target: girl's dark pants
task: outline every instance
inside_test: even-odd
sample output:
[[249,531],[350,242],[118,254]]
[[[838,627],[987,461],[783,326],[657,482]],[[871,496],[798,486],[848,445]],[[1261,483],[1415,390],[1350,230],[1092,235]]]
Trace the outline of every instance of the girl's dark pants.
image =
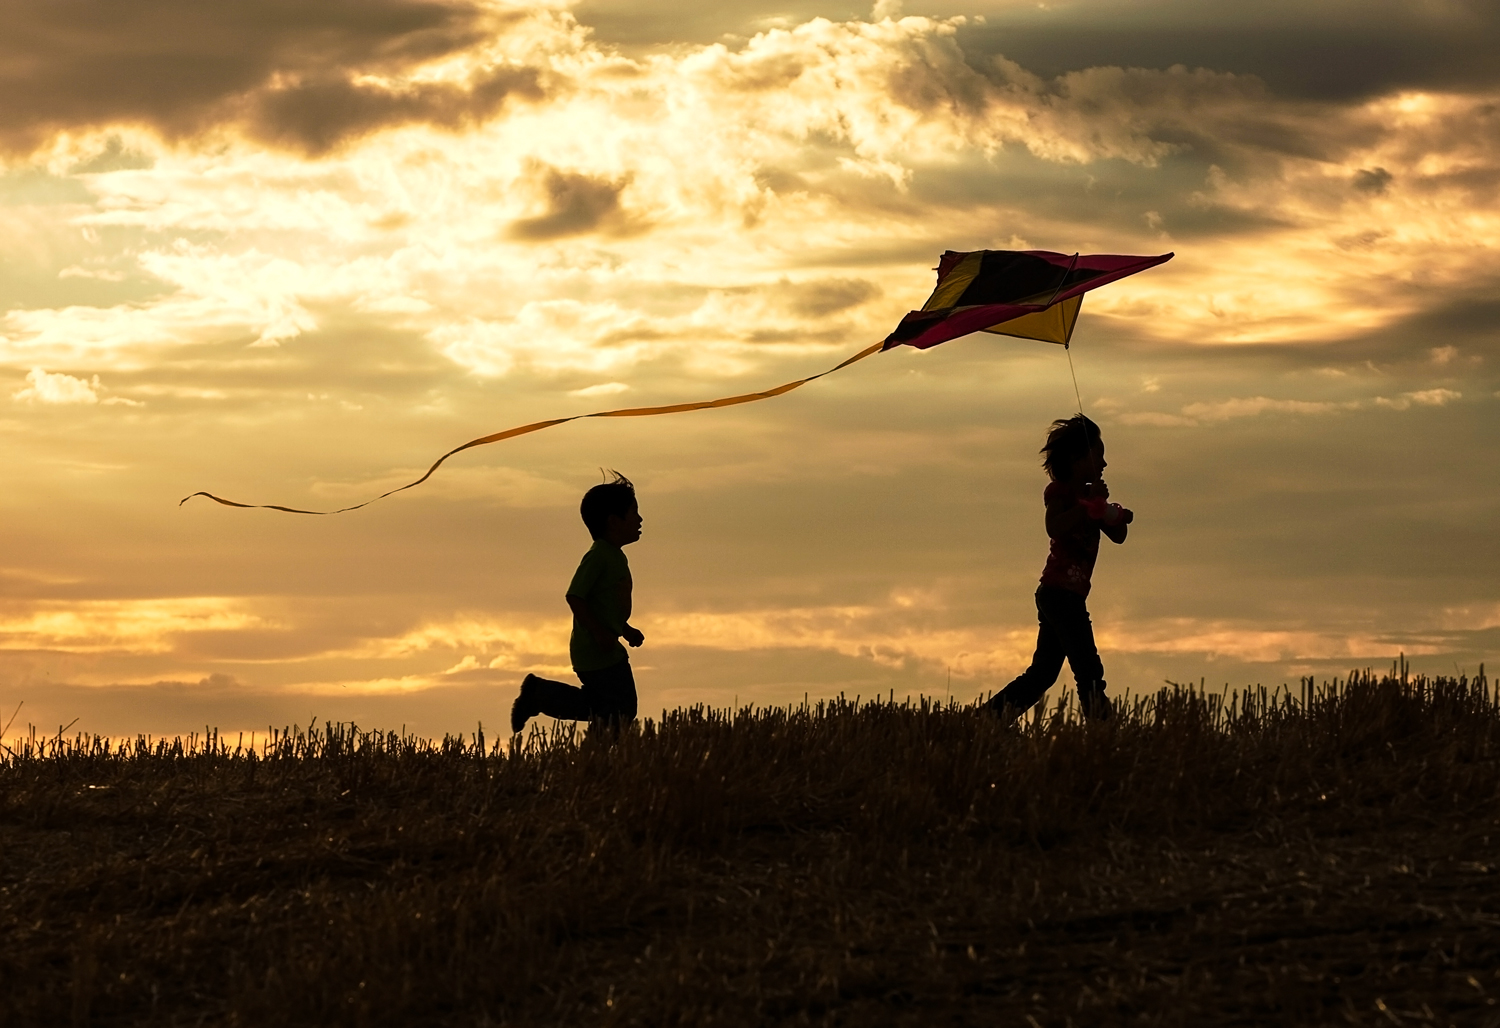
[[628,657],[607,668],[577,673],[582,684],[581,688],[550,680],[534,677],[533,682],[540,713],[563,720],[590,721],[616,727],[635,718],[637,711],[637,693]]
[[1030,667],[988,702],[996,712],[1018,714],[1032,707],[1056,680],[1066,658],[1076,679],[1081,707],[1088,716],[1109,716],[1104,694],[1103,666],[1095,642],[1085,597],[1069,590],[1043,584],[1035,593],[1039,626],[1035,652]]

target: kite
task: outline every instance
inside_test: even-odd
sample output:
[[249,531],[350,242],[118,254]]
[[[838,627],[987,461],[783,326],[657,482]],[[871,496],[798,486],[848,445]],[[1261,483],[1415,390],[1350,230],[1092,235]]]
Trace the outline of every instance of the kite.
[[940,259],[936,289],[921,310],[910,312],[884,342],[883,349],[906,344],[922,350],[969,333],[980,331],[1069,345],[1085,292],[1163,263],[1175,256],[1171,253],[1152,257],[1113,255],[1068,255],[1046,251],[984,251],[964,252],[947,251]]
[[1056,343],[1068,349],[1085,292],[1166,262],[1175,254],[1152,256],[1062,254],[1049,251],[982,250],[969,252],[948,251],[940,257],[936,290],[920,310],[909,312],[883,342],[872,344],[828,370],[766,390],[705,401],[603,411],[530,423],[470,440],[441,455],[420,478],[356,505],[329,511],[315,511],[274,504],[249,504],[226,499],[205,491],[191,493],[179,505],[199,495],[225,506],[276,510],[295,514],[326,515],[352,511],[425,482],[450,458],[463,451],[585,418],[652,416],[731,406],[776,397],[878,353],[905,344],[922,350],[977,331]]

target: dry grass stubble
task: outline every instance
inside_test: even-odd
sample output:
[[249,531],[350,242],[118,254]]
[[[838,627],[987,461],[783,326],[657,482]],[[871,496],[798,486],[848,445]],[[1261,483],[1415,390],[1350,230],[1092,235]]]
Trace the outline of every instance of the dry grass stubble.
[[280,734],[259,752],[229,747],[215,737],[113,748],[98,739],[34,739],[0,760],[1,1024],[934,1024],[1500,1024],[1500,709],[1487,681],[1362,676],[1295,695],[1253,691],[1224,698],[1178,687],[1137,703],[1110,725],[1083,725],[1059,710],[1014,730],[954,706],[830,703],[790,710],[678,710],[615,739],[535,732],[514,748],[454,737],[437,743],[337,726]]

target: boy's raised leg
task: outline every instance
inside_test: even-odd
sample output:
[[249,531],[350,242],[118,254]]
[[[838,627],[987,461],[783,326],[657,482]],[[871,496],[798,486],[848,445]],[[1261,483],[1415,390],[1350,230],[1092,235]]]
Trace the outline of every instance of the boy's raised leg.
[[530,718],[542,714],[563,720],[583,721],[591,718],[590,707],[582,689],[563,683],[541,678],[529,673],[523,680],[520,691],[512,706],[511,721],[513,732],[520,733]]

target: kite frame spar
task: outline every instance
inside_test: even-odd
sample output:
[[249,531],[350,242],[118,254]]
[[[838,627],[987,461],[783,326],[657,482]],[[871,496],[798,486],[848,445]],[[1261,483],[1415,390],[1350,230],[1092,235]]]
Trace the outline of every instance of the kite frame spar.
[[288,513],[323,516],[353,511],[426,482],[449,458],[466,450],[578,420],[590,418],[650,416],[732,406],[776,397],[851,365],[875,353],[903,344],[922,349],[977,331],[1059,343],[1069,352],[1070,372],[1073,368],[1069,344],[1085,292],[1172,259],[1173,253],[1152,257],[1117,255],[1069,255],[1048,251],[983,251],[948,251],[940,258],[936,288],[921,310],[910,312],[883,342],[871,345],[825,371],[766,390],[705,401],[658,406],[609,410],[539,421],[472,439],[443,454],[419,478],[358,504],[329,511],[308,510],[281,505],[240,503],[205,491],[194,492],[179,502],[179,507],[198,495],[228,507],[277,510]]

